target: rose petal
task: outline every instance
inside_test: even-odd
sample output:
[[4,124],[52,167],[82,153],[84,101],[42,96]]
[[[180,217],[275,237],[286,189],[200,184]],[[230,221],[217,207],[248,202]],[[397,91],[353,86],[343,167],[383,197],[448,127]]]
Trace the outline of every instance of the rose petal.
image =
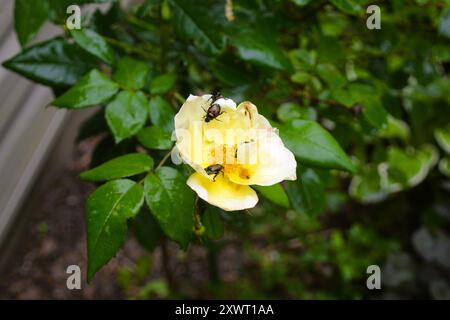
[[228,178],[234,183],[247,185],[254,184],[265,186],[276,184],[284,180],[296,180],[296,171],[297,163],[294,156],[290,150],[285,147],[280,137],[275,132],[270,131],[258,139],[258,141],[238,145],[237,158],[238,163],[243,163],[242,167],[247,169],[247,173],[242,175],[242,170],[230,170],[227,174]]
[[230,181],[221,174],[218,175],[215,182],[211,180],[199,173],[193,173],[187,181],[187,185],[193,189],[197,193],[199,197],[211,204],[220,208],[226,211],[234,211],[252,208],[257,204],[258,200],[256,192],[248,186],[242,185],[238,185]]

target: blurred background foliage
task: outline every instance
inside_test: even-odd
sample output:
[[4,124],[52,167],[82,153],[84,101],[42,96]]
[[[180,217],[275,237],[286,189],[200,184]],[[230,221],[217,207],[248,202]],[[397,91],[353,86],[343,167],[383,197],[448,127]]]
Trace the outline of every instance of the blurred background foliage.
[[[30,11],[28,1],[16,0],[16,29],[24,50],[3,65],[53,89],[57,98],[52,105],[74,109],[106,103],[120,89],[140,90],[149,101],[151,126],[135,121],[136,116],[147,118],[147,109],[139,111],[140,97],[129,98],[123,90],[118,96],[138,107],[131,113],[111,107],[101,108],[80,130],[79,140],[103,136],[92,157],[92,167],[118,156],[145,148],[157,164],[172,146],[170,135],[173,116],[187,95],[207,93],[218,88],[224,96],[240,101],[249,100],[280,130],[280,134],[299,159],[298,180],[267,188],[256,188],[261,195],[258,206],[248,212],[224,212],[204,203],[199,203],[204,234],[194,237],[190,247],[205,246],[209,264],[203,275],[209,280],[197,283],[188,276],[172,278],[168,269],[163,278],[149,277],[154,249],[167,246],[157,220],[144,208],[129,224],[130,236],[135,236],[150,253],[137,261],[134,268],[125,267],[118,272],[117,281],[130,298],[204,297],[225,298],[450,298],[450,180],[450,81],[450,1],[424,0],[365,1],[361,0],[235,0],[231,1],[185,0],[146,0],[125,10],[119,1],[43,0]],[[328,130],[350,157],[357,170],[354,174],[334,169],[345,169],[348,164],[331,166],[308,160],[309,147],[321,142],[320,134],[310,137],[301,130],[305,120],[311,120]],[[64,36],[42,43],[29,44],[36,30],[46,19],[62,26],[67,16],[65,9],[69,3],[113,2],[109,10],[83,14],[81,31],[65,29]],[[382,291],[366,289],[366,268],[374,263],[382,268]],[[381,7],[381,30],[368,30],[366,8],[371,3]],[[234,260],[232,276],[224,276],[222,270],[228,259]],[[98,90],[86,92],[83,81],[94,84]],[[179,251],[178,263],[182,264],[187,253]],[[184,176],[189,173],[187,168],[176,167]],[[94,68],[102,71],[81,78]],[[229,258],[229,250],[237,252]]]

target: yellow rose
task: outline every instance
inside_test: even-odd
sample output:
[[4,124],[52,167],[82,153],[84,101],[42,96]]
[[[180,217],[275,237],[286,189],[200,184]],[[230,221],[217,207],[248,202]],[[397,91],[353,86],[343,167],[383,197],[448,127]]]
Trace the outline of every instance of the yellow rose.
[[175,123],[176,147],[183,160],[191,166],[196,172],[189,177],[187,184],[204,200],[226,211],[242,210],[254,207],[258,201],[257,193],[248,185],[256,185],[269,186],[285,180],[296,180],[296,168],[297,164],[294,155],[284,145],[275,128],[271,126],[267,119],[258,113],[256,106],[249,102],[243,102],[236,107],[236,103],[230,99],[220,98],[215,103],[219,105],[221,114],[208,122],[205,121],[206,110],[211,106],[211,95],[196,96],[190,95],[175,117]]

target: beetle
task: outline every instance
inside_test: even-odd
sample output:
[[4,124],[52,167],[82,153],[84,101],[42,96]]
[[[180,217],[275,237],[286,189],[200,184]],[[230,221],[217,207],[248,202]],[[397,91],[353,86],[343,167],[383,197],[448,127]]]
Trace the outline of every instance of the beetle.
[[214,174],[213,181],[215,182],[216,177],[221,173],[223,174],[223,172],[224,166],[223,166],[219,164],[214,164],[205,168],[206,173],[209,175],[210,175]]
[[211,96],[207,101],[211,101],[209,106],[207,110],[203,109],[206,113],[205,117],[204,115],[205,122],[209,122],[214,119],[221,121],[217,119],[215,119],[219,116],[223,113],[221,110],[221,106],[215,102],[222,97],[218,91],[214,91]]

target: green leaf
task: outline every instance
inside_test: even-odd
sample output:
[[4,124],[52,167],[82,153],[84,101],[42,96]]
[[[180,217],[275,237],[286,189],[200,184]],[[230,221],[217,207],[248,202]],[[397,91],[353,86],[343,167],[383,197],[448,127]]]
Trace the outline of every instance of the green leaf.
[[72,109],[87,107],[102,103],[106,101],[116,94],[119,89],[119,86],[98,70],[94,69],[86,75],[73,87],[53,101],[50,105],[66,108],[74,108]]
[[368,122],[374,127],[378,129],[385,129],[388,124],[388,114],[383,106],[382,102],[378,95],[377,91],[371,86],[365,84],[357,83],[351,83],[348,87],[348,91],[351,96],[352,104],[357,103],[362,104],[362,111],[363,115]]
[[146,249],[151,252],[155,249],[158,244],[160,240],[162,235],[162,231],[158,223],[152,214],[148,210],[143,208],[140,213],[136,216],[135,225],[135,231],[136,237],[140,245]]
[[149,155],[140,153],[134,153],[121,156],[111,160],[97,167],[84,172],[79,175],[81,179],[89,181],[99,181],[110,180],[120,178],[128,177],[147,172],[152,168],[154,164],[153,159]]
[[231,40],[233,44],[237,49],[239,56],[244,60],[276,69],[281,70],[286,70],[291,67],[290,63],[283,51],[276,41],[278,39],[277,35],[273,32],[271,27],[268,29],[264,22],[253,27],[243,27],[230,34]]
[[147,65],[143,62],[134,59],[129,57],[125,57],[118,61],[117,69],[113,75],[113,80],[117,82],[123,86],[129,89],[140,89],[144,87],[147,77],[149,69]]
[[288,197],[282,186],[278,183],[271,186],[265,186],[253,185],[252,187],[259,192],[266,198],[272,202],[280,206],[285,208],[289,208],[290,206]]
[[340,10],[346,13],[351,14],[355,14],[359,13],[363,9],[362,8],[356,1],[352,0],[331,0],[331,3]]
[[208,206],[204,213],[202,217],[202,223],[205,229],[205,234],[208,238],[213,239],[218,239],[222,237],[224,233],[224,225],[222,219],[220,215],[220,209],[212,206]]
[[319,177],[315,171],[311,169],[308,169],[302,173],[297,181],[290,181],[286,183],[286,190],[293,207],[296,211],[303,214],[313,215],[321,213],[325,208],[326,203],[325,200],[325,194],[324,187]]
[[150,118],[154,125],[161,127],[165,131],[171,133],[174,129],[174,119],[175,113],[170,104],[160,96],[155,97],[151,98],[149,104],[149,108]]
[[47,19],[49,14],[48,5],[46,1],[36,0],[16,0],[14,8],[14,20],[16,33],[19,41],[22,47],[26,46],[33,38]]
[[406,122],[403,121],[399,119],[395,118],[388,114],[387,121],[387,126],[380,131],[380,137],[387,138],[398,138],[404,141],[408,140],[410,136],[410,131],[409,127]]
[[321,64],[317,66],[317,72],[320,77],[328,84],[330,88],[336,89],[342,87],[346,84],[347,80],[334,65],[330,64]]
[[194,196],[193,192],[187,187],[185,179],[182,174],[175,169],[168,167],[162,167],[154,173],[150,173],[146,178],[144,182],[145,195],[146,201],[152,213],[156,218],[165,234],[178,243],[185,250],[192,236],[193,224]]
[[306,83],[311,79],[311,75],[309,73],[302,71],[296,71],[291,77],[291,81],[295,83],[301,84],[305,84]]
[[425,145],[417,149],[411,149],[403,150],[393,146],[389,147],[387,152],[388,158],[386,163],[381,163],[378,167],[378,171],[381,178],[381,185],[383,189],[389,192],[396,192],[409,187],[414,187],[423,181],[427,176],[430,171],[438,161],[438,152],[434,146],[430,145]]
[[171,140],[171,135],[159,127],[154,126],[150,126],[142,129],[138,132],[137,137],[138,141],[145,147],[151,149],[166,150],[171,148],[173,144]]
[[117,143],[136,134],[145,125],[148,114],[148,103],[144,94],[138,90],[138,92],[122,91],[116,96],[114,100],[107,105],[105,115],[108,124],[114,136],[116,143]]
[[356,168],[331,134],[314,121],[306,120],[295,120],[290,123],[280,126],[280,135],[287,146],[298,158],[303,165],[332,169],[338,169],[355,172]]
[[88,52],[101,59],[110,65],[113,65],[115,61],[115,55],[114,51],[106,41],[103,37],[94,31],[86,28],[83,28],[80,30],[75,29],[70,31],[72,36],[77,44],[81,47]]
[[152,80],[150,84],[150,90],[152,94],[163,94],[167,92],[173,88],[176,82],[176,75],[173,73],[165,73],[167,74],[160,75],[152,79]]
[[366,120],[373,126],[378,129],[382,129],[387,127],[388,118],[388,114],[381,103],[379,99],[374,98],[366,99],[363,105],[363,114]]
[[439,165],[438,167],[440,172],[445,175],[445,176],[450,177],[450,159],[447,155],[447,157],[443,158],[439,161]]
[[356,103],[358,102],[358,99],[345,87],[341,87],[343,88],[331,89],[331,93],[332,99],[336,100],[336,102],[340,103],[350,108],[351,107]]
[[446,126],[448,127],[435,129],[434,134],[434,136],[437,142],[442,149],[448,154],[450,154],[450,125]]
[[14,71],[36,82],[53,87],[60,88],[67,88],[77,83],[80,78],[97,65],[96,59],[91,55],[87,53],[75,44],[68,44],[63,38],[55,38],[50,40],[31,46],[9,60],[3,63],[4,67]]
[[219,58],[215,60],[210,60],[209,66],[212,72],[217,79],[225,84],[229,86],[234,87],[241,85],[247,85],[251,83],[251,79],[248,74],[243,73],[242,68],[246,66],[238,61],[237,61],[236,57],[228,55],[224,55]]
[[122,245],[126,237],[127,226],[126,221],[137,214],[143,204],[144,198],[144,192],[142,186],[130,180],[125,179],[108,182],[100,187],[89,196],[86,205],[86,215],[88,247],[88,266],[87,277],[89,282],[95,273],[114,256]]
[[376,167],[372,165],[368,165],[363,168],[359,174],[353,177],[351,183],[349,187],[349,194],[355,199],[363,203],[374,203],[379,202],[387,198],[388,193],[381,188],[380,177]]
[[317,118],[317,112],[315,109],[308,107],[301,107],[294,103],[288,102],[282,104],[277,110],[277,116],[280,121],[284,122],[288,122],[294,119],[298,119],[299,118],[303,119],[316,120]]
[[211,19],[208,6],[204,4],[200,4],[194,0],[169,0],[172,9],[173,17],[173,21],[175,28],[182,38],[193,41],[193,42],[199,49],[208,54],[218,54],[223,51],[225,44],[225,38],[220,29],[219,25],[215,19]]

